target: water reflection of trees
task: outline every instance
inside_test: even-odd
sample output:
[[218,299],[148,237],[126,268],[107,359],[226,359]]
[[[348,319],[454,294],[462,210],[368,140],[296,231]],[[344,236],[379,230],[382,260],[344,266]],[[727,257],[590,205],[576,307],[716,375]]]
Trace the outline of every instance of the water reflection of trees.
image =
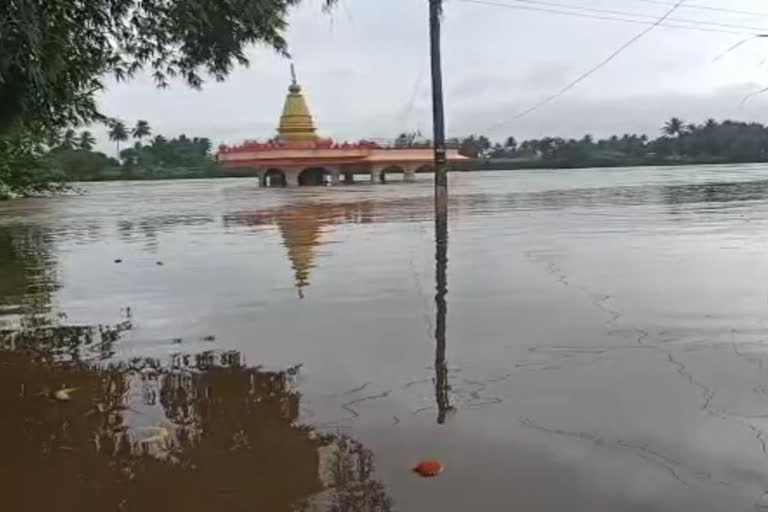
[[675,205],[691,203],[710,203],[714,202],[727,203],[738,201],[745,201],[764,200],[768,195],[768,180],[746,182],[683,184],[662,187],[662,195],[665,203]]
[[119,340],[126,324],[106,328],[80,328],[44,326],[0,334],[0,454],[0,502],[9,510],[236,510],[287,510],[388,511],[391,505],[382,485],[373,479],[373,454],[356,441],[344,437],[316,435],[309,427],[297,424],[300,396],[294,382],[299,368],[273,372],[245,366],[237,352],[178,355],[166,361],[144,358],[112,363],[97,362],[107,355],[85,350],[85,346]]
[[0,309],[0,314],[18,314],[44,310],[50,302],[50,295],[57,287],[49,233],[42,229],[23,225],[0,226]]
[[187,213],[169,214],[152,215],[139,218],[135,220],[121,220],[117,222],[117,231],[120,238],[124,241],[130,241],[138,237],[144,238],[145,244],[145,248],[149,251],[153,251],[157,249],[158,245],[158,237],[160,233],[169,232],[177,228],[192,228],[206,225],[214,222],[214,218],[206,215]]

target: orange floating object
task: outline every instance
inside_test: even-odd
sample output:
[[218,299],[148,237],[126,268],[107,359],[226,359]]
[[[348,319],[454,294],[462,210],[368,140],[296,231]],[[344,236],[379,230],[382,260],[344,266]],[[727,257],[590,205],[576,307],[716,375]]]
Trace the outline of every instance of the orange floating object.
[[423,477],[432,477],[436,476],[444,470],[443,465],[439,461],[433,460],[419,462],[412,470],[418,474]]

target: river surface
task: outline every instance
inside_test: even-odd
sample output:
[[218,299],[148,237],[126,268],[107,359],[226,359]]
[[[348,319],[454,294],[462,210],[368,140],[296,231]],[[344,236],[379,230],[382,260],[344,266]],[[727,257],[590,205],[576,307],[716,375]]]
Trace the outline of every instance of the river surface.
[[[458,511],[474,510],[579,511],[740,511],[768,507],[768,166],[738,166],[456,173],[450,177],[447,267],[436,268],[433,190],[429,175],[415,182],[297,189],[260,189],[256,180],[234,179],[83,184],[81,195],[0,203],[0,502],[4,510],[219,510]],[[436,478],[420,478],[410,468],[424,459],[439,459],[445,470]],[[436,302],[436,277],[448,280],[444,308]]]

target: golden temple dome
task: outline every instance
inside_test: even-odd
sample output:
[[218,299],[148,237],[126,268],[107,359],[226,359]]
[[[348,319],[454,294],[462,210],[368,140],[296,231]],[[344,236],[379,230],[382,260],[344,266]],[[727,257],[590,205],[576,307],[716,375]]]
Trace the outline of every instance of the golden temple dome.
[[301,91],[301,87],[297,82],[294,68],[291,64],[292,83],[289,88],[289,92],[286,98],[278,129],[279,136],[279,140],[283,142],[301,142],[314,141],[317,139],[316,132],[312,117],[307,106],[304,96]]

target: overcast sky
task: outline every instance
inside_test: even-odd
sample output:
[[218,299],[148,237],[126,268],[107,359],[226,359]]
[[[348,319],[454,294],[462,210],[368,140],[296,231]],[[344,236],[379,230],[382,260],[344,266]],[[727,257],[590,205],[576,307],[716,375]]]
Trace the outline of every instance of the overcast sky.
[[[652,22],[669,9],[674,0],[487,0],[526,9],[472,3],[465,0],[446,0],[443,33],[444,76],[447,130],[450,137],[482,132],[497,140],[513,134],[517,139],[550,135],[574,137],[589,133],[599,136],[636,131],[656,136],[663,121],[673,115],[698,123],[709,117],[768,121],[768,93],[740,105],[745,95],[768,86],[768,39],[753,39],[716,61],[727,48],[755,34],[768,31],[768,6],[764,0],[688,0],[667,22],[701,30],[658,27],[570,91],[524,117],[509,121],[514,115],[558,91],[648,26],[614,20],[636,14],[632,19]],[[336,138],[393,137],[402,130],[430,132],[427,0],[344,0],[332,14],[322,14],[319,0],[308,0],[291,15],[287,39],[311,110],[321,133]],[[177,82],[168,90],[157,90],[146,76],[121,84],[111,84],[100,100],[103,111],[131,123],[146,118],[157,134],[210,137],[215,143],[238,143],[247,138],[266,138],[273,135],[289,81],[289,62],[265,48],[250,48],[251,67],[237,69],[225,83],[207,83],[202,91],[194,91]],[[96,129],[100,148],[114,152],[103,131]],[[553,10],[615,19],[610,20],[562,15]]]

